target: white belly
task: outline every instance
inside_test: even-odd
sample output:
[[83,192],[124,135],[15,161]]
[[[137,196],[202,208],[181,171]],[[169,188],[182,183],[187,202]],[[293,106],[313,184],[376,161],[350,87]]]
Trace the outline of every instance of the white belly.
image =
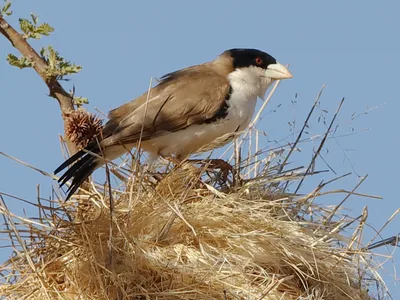
[[220,147],[226,144],[235,136],[234,134],[244,130],[248,125],[254,113],[257,97],[250,99],[238,101],[231,97],[226,117],[209,124],[200,124],[192,125],[185,129],[169,133],[147,141],[142,142],[142,148],[146,151],[150,152],[154,155],[160,155],[166,157],[174,156],[181,159],[185,158],[189,155],[196,152],[207,151],[213,148]]

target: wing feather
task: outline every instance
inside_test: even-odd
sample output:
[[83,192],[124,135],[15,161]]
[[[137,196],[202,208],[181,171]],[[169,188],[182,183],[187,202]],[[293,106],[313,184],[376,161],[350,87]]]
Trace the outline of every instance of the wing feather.
[[142,139],[145,140],[170,132],[181,130],[192,124],[197,124],[205,122],[217,115],[221,108],[226,107],[225,99],[230,92],[230,86],[227,77],[211,70],[197,70],[194,68],[189,68],[167,75],[162,82],[150,91],[150,97],[151,101],[147,101],[148,94],[147,92],[137,99],[126,104],[110,112],[109,116],[110,120],[106,125],[103,132],[104,138],[101,145],[106,146],[136,142],[140,137],[141,130],[143,125]]

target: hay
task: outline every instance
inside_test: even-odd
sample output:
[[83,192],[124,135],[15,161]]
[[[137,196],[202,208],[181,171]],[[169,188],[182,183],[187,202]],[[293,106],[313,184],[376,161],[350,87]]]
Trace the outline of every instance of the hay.
[[[308,167],[283,171],[289,158],[295,149],[308,122],[309,116],[292,148],[267,151],[258,149],[258,134],[251,136],[254,141],[249,157],[239,159],[238,142],[234,151],[236,160],[235,169],[245,180],[207,169],[207,164],[203,167],[189,163],[185,163],[172,169],[162,165],[155,169],[162,173],[150,173],[138,168],[112,167],[113,184],[99,185],[92,181],[82,187],[80,193],[65,204],[58,193],[52,200],[39,198],[35,203],[15,198],[37,208],[39,217],[27,218],[18,216],[9,211],[0,192],[0,209],[5,221],[5,230],[13,250],[12,258],[0,266],[0,297],[10,299],[261,299],[340,300],[344,299],[363,300],[382,299],[388,295],[384,283],[377,272],[373,252],[362,245],[362,237],[367,218],[366,209],[357,219],[341,214],[341,205],[351,195],[363,195],[343,190],[326,190],[330,183],[343,177],[339,177],[318,185],[308,194],[302,195],[287,193],[287,185],[302,183],[305,178],[314,174],[314,163],[332,127],[331,123]],[[322,205],[321,196],[346,193],[344,200],[337,206]],[[317,105],[319,95],[309,115]],[[281,157],[284,164],[276,162]],[[43,174],[48,174],[28,165]],[[131,163],[137,167],[137,160]]]
[[[71,202],[64,205],[54,200],[37,206],[40,211],[39,219],[26,219],[12,215],[3,204],[2,213],[6,216],[11,240],[21,242],[12,259],[2,266],[2,285],[0,295],[12,299],[325,299],[374,299],[367,294],[366,281],[375,275],[368,258],[370,253],[360,250],[361,246],[356,243],[357,234],[351,239],[340,233],[353,219],[339,218],[339,211],[334,212],[335,218],[330,217],[335,209],[317,205],[315,199],[321,194],[318,189],[309,195],[299,196],[282,193],[278,183],[299,178],[301,170],[288,173],[278,173],[271,170],[262,178],[248,180],[237,188],[228,186],[225,193],[204,169],[188,164],[173,170],[157,179],[151,176],[126,177],[122,188],[113,190],[114,206],[111,222],[108,196],[103,196],[99,186],[94,185],[88,190],[82,191],[78,203]],[[123,178],[125,171],[121,169],[118,177]]]

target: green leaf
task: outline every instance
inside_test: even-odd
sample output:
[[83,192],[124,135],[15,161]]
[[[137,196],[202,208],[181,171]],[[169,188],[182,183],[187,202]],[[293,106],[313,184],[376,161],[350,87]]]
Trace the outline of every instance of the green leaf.
[[50,33],[54,32],[54,28],[48,24],[46,23],[44,23],[40,25],[36,28],[36,33],[47,36],[51,34]]
[[22,18],[19,19],[20,27],[21,29],[24,33],[23,37],[26,39],[33,36],[32,35],[32,34],[35,27],[34,26],[29,20]]
[[37,26],[38,17],[36,15],[32,14],[31,13],[32,22],[28,20],[23,18],[19,19],[21,29],[24,33],[23,37],[26,39],[30,38],[39,39],[40,39],[42,35],[46,35],[47,36],[54,31],[53,27],[46,23],[40,24],[42,25]]
[[40,51],[40,56],[43,57],[41,58],[45,60],[46,58],[45,59],[46,48],[42,47],[42,49]]
[[34,25],[37,25],[38,20],[38,16],[32,13],[29,15],[31,15],[32,21]]
[[10,1],[6,0],[4,0],[5,3],[3,7],[1,7],[0,15],[2,16],[3,14],[8,16],[12,15],[13,12],[10,9],[12,3]]
[[46,62],[48,66],[46,70],[45,75],[49,77],[55,77],[58,79],[62,79],[66,75],[77,73],[82,69],[82,67],[64,59],[64,58],[60,56],[58,52],[54,50],[53,46],[49,46],[46,48],[41,48],[40,54]]
[[12,54],[8,54],[7,59],[10,65],[18,67],[22,69],[25,68],[29,67],[33,67],[34,63],[27,58],[23,56],[19,57],[19,58],[16,56]]
[[73,99],[75,105],[79,108],[85,104],[88,104],[89,103],[88,98],[76,96],[74,96]]

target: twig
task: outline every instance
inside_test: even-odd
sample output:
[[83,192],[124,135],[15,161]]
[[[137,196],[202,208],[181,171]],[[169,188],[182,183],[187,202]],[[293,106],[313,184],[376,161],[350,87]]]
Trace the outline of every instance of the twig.
[[364,250],[370,250],[387,245],[390,245],[396,247],[400,247],[400,234],[396,235],[374,243],[365,248],[361,249]]
[[326,219],[324,222],[326,224],[330,223],[332,219],[338,210],[350,196],[354,194],[357,188],[365,181],[368,176],[369,175],[365,175],[360,181],[353,189],[353,190],[349,192],[345,198],[334,208],[330,214]]
[[[113,234],[114,212],[114,204],[111,185],[111,179],[110,172],[107,160],[105,160],[106,179],[108,187],[109,201],[109,215],[110,219],[109,228],[109,233],[108,248],[109,252],[108,255],[108,259],[109,269],[113,272],[114,265],[113,254]],[[100,142],[98,138],[96,138],[96,141],[101,152],[101,156],[105,159],[106,157],[104,149],[100,144]]]
[[2,155],[17,162],[34,170],[40,173],[45,176],[47,176],[53,179],[58,179],[58,177],[44,171],[30,165],[29,164],[22,161],[14,157],[4,153],[0,151],[0,155]]
[[28,266],[30,267],[32,272],[35,273],[40,283],[42,288],[45,292],[44,296],[46,296],[46,298],[50,300],[51,299],[47,289],[46,288],[46,282],[39,270],[38,271],[37,265],[29,254],[29,253],[28,249],[23,239],[20,234],[20,231],[18,230],[13,218],[12,214],[10,213],[6,204],[3,200],[3,198],[0,198],[1,202],[0,205],[3,216],[7,217],[8,221],[8,223],[14,234],[15,238],[19,243],[23,251],[22,253],[18,253],[20,256],[24,256]]
[[385,223],[376,233],[376,235],[368,242],[367,247],[370,247],[372,242],[373,241],[379,236],[381,236],[381,233],[386,227],[400,212],[400,208],[396,210]]
[[286,164],[289,158],[299,142],[305,129],[308,125],[308,122],[315,108],[319,101],[325,87],[325,85],[323,85],[311,109],[303,125],[303,126],[298,135],[295,142],[291,148],[288,154],[282,163],[278,172],[279,173],[282,171]]
[[[344,99],[343,97],[328,128],[317,150],[312,158],[312,159],[307,169],[306,173],[310,172],[309,171],[314,165],[316,159],[323,147],[334,123],[337,116],[339,112],[344,101]],[[295,193],[297,193],[301,186],[305,178],[306,177],[303,177],[300,182],[295,191]]]
[[105,164],[106,171],[106,175],[108,188],[109,198],[109,207],[110,205],[109,212],[110,219],[109,230],[109,238],[108,243],[109,253],[108,261],[110,270],[113,271],[114,266],[113,253],[113,232],[114,212],[114,203],[112,195],[111,181],[109,167],[108,168],[108,163]]
[[[33,68],[46,84],[49,89],[49,95],[57,100],[61,110],[64,123],[64,131],[66,128],[66,119],[71,112],[75,111],[72,96],[67,92],[63,88],[55,76],[46,76],[46,70],[48,65],[23,37],[23,36],[16,31],[4,18],[0,16],[0,33],[25,57],[33,63]],[[67,144],[70,154],[76,153],[77,149],[75,144],[68,140],[67,139]]]

